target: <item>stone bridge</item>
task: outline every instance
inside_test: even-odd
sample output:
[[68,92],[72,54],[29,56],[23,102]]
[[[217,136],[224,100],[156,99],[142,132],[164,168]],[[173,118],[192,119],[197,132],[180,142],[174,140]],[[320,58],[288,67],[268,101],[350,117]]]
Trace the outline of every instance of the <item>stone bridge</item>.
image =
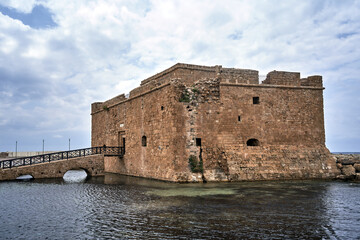
[[0,161],[0,181],[9,180],[15,180],[17,177],[25,175],[31,175],[34,179],[47,178],[62,178],[68,170],[77,170],[84,169],[88,176],[100,176],[104,175],[104,156],[123,156],[124,150],[118,147],[103,147],[97,147],[47,154],[16,159],[12,159]]

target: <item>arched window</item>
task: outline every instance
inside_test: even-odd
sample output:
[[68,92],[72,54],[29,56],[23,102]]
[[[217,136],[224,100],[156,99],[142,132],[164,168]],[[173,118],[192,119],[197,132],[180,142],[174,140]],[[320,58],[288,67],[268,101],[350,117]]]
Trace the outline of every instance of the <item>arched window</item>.
[[253,139],[249,139],[246,144],[248,145],[246,146],[260,146],[260,144],[259,140],[252,138]]
[[141,143],[142,141],[142,146],[145,146],[143,147],[147,146],[147,140],[146,136],[142,136],[142,140]]

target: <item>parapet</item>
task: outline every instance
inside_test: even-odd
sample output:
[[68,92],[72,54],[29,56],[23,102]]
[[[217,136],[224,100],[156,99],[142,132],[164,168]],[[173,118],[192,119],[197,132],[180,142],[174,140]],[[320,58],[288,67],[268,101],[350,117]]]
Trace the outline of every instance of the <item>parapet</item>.
[[300,73],[298,72],[294,72],[276,71],[275,70],[273,71],[268,73],[266,78],[262,83],[262,84],[281,85],[301,86],[300,75]]
[[170,82],[171,79],[177,78],[182,80],[185,85],[192,85],[196,81],[200,79],[207,78],[220,78],[220,82],[236,83],[255,84],[259,84],[258,71],[254,70],[244,69],[228,68],[224,68],[220,65],[212,66],[205,66],[188,64],[178,63],[173,66],[142,81],[139,87],[133,89],[130,93],[130,97],[133,97],[157,87]]
[[300,79],[300,73],[296,72],[274,71],[268,73],[266,79],[261,83],[263,84],[280,85],[301,86],[318,87],[323,87],[322,80],[322,76],[317,75],[313,76],[308,76],[310,77]]
[[[248,69],[228,68],[224,68],[220,65],[212,66],[206,66],[178,63],[173,66],[142,81],[140,86],[130,91],[129,98],[135,97],[152,90],[170,83],[171,79],[179,79],[185,86],[192,86],[197,81],[201,79],[217,79],[222,83],[259,85],[259,71]],[[266,79],[261,84],[284,86],[307,87],[322,87],[322,76],[312,76],[300,79],[300,72],[293,72],[277,71],[268,72]],[[92,113],[101,110],[106,109],[111,106],[126,100],[127,99],[123,93],[105,102],[97,102],[92,104]]]
[[104,102],[96,102],[92,103],[91,108],[91,113],[97,112],[98,111],[107,109],[110,106],[114,105],[123,101],[127,99],[125,96],[125,94],[121,94]]
[[104,105],[108,107],[109,106],[116,104],[125,100],[126,100],[125,94],[121,94],[104,102]]
[[148,78],[142,81],[141,82],[140,86],[142,86],[149,83],[154,81],[155,80],[158,82],[163,82],[162,80],[169,77],[169,75],[174,78],[181,77],[178,75],[188,75],[181,71],[175,72],[175,70],[182,69],[196,71],[207,72],[211,72],[215,73],[215,68],[219,66],[213,66],[213,67],[197,65],[180,63],[178,63],[173,66],[167,69]]
[[220,70],[220,74],[221,82],[234,83],[254,84],[259,84],[259,72],[255,70],[245,69],[227,68],[223,68]]
[[98,112],[96,111],[102,110],[103,104],[103,102],[95,102],[91,104],[91,113]]
[[323,87],[323,85],[322,76],[316,75],[312,76],[310,76],[306,78],[301,79],[301,86],[305,86],[318,87]]

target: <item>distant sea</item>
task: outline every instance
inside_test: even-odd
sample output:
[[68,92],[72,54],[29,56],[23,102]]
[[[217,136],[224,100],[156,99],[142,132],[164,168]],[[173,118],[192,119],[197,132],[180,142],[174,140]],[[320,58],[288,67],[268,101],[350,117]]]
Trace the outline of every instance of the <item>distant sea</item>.
[[333,154],[360,154],[360,152],[330,152]]

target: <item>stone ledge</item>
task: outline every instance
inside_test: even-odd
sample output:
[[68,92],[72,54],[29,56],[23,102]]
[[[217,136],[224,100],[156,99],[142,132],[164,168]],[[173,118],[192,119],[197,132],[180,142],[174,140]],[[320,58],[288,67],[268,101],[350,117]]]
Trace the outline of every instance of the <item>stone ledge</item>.
[[269,88],[276,88],[295,89],[300,89],[319,90],[323,90],[326,88],[322,87],[317,87],[303,86],[299,86],[281,85],[261,84],[252,84],[234,83],[230,83],[222,82],[221,81],[220,86],[225,86],[244,87],[250,87]]

